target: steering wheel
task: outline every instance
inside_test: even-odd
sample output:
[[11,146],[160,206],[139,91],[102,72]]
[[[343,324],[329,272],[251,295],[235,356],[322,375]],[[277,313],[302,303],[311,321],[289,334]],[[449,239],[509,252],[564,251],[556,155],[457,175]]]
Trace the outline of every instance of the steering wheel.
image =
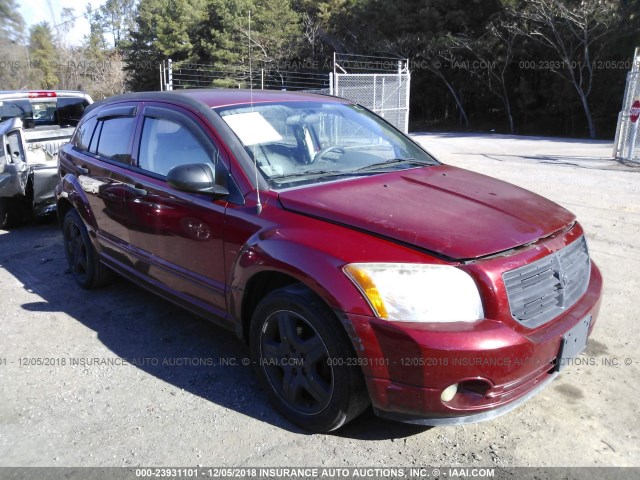
[[345,150],[344,148],[338,145],[331,145],[329,146],[324,148],[317,152],[314,156],[310,163],[316,162],[317,161],[329,153],[333,151],[338,152],[336,153],[344,154]]

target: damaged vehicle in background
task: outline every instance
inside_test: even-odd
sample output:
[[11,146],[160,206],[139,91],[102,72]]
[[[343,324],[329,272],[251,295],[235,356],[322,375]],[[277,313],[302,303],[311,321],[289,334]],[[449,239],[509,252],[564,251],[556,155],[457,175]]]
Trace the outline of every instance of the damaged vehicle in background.
[[55,202],[53,190],[57,182],[57,154],[61,146],[68,142],[86,107],[92,103],[91,97],[85,93],[72,91],[1,91],[0,96],[0,133],[2,140],[0,147],[0,228],[6,228],[23,222],[35,215],[43,215],[55,210]]
[[585,347],[600,307],[602,277],[589,255],[585,234],[572,212],[536,194],[484,175],[441,164],[419,145],[364,108],[343,99],[301,93],[231,90],[188,90],[176,92],[139,93],[110,98],[89,107],[72,140],[59,151],[60,179],[56,192],[65,253],[74,279],[85,289],[106,284],[113,269],[134,282],[236,333],[249,347],[251,357],[266,394],[286,419],[310,431],[334,431],[371,406],[379,416],[426,425],[461,424],[490,419],[522,404],[561,373]]

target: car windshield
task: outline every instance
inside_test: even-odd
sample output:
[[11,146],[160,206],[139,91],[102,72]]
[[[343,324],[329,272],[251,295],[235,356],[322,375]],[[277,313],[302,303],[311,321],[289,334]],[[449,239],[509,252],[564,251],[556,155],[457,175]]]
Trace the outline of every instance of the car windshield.
[[298,102],[264,103],[219,108],[215,109],[232,129],[262,173],[276,189],[294,184],[316,182],[342,177],[369,175],[394,170],[439,164],[414,142],[365,109],[356,105],[320,101],[316,102]]
[[0,122],[8,120],[12,118],[20,118],[24,123],[25,128],[32,128],[40,126],[49,126],[72,127],[76,126],[89,102],[85,98],[71,97],[60,97],[56,98],[29,98],[5,100],[0,100]]

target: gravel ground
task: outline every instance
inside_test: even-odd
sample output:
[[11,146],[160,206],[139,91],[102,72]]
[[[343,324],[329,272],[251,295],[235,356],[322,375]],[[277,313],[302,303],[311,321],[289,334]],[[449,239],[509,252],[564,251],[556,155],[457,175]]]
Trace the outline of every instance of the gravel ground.
[[[105,288],[89,292],[79,289],[66,269],[59,230],[54,220],[40,222],[0,234],[0,466],[402,466],[425,465],[474,466],[640,466],[640,410],[636,390],[640,377],[638,292],[640,288],[640,166],[618,164],[610,159],[611,143],[494,136],[416,134],[416,138],[443,161],[507,180],[550,198],[575,212],[587,231],[593,259],[601,268],[606,282],[601,314],[582,364],[573,366],[524,406],[491,422],[459,427],[417,427],[380,420],[369,413],[331,435],[308,435],[280,419],[271,409],[251,369],[241,365],[248,352],[235,337],[121,279]],[[30,365],[31,359],[46,359],[46,365]],[[237,361],[237,365],[221,363],[225,357]]]

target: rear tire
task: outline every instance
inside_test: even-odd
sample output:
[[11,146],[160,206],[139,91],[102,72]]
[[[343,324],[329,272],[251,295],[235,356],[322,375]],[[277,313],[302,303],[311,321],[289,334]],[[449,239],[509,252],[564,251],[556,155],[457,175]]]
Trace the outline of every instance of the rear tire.
[[0,198],[0,229],[6,229],[9,227],[8,216],[8,198],[4,197]]
[[26,222],[30,217],[25,213],[28,209],[24,206],[29,204],[27,198],[23,196],[16,196],[14,197],[6,197],[0,198],[0,228],[5,229],[16,227]]
[[250,336],[251,355],[260,380],[274,407],[290,422],[304,429],[316,432],[328,432],[339,428],[359,415],[369,406],[369,400],[361,371],[351,344],[344,329],[332,311],[316,295],[303,285],[297,284],[278,289],[268,294],[258,305],[252,317]]
[[88,289],[99,287],[108,283],[112,277],[112,272],[108,267],[101,263],[90,239],[85,225],[77,211],[73,209],[66,213],[63,223],[63,237],[65,252],[70,270],[77,283],[82,287]]

